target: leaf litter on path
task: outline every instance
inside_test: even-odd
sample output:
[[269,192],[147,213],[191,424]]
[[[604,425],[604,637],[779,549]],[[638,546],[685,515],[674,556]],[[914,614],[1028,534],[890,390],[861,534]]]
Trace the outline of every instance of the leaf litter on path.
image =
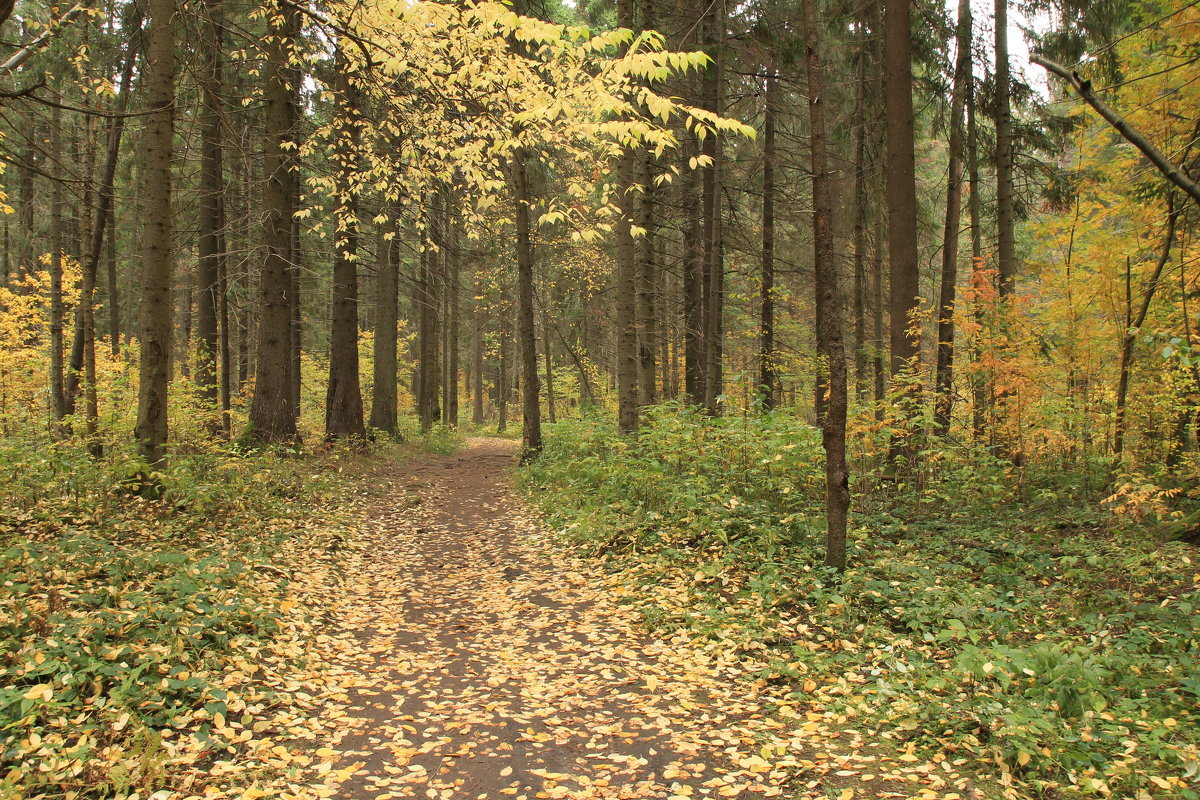
[[572,557],[509,490],[512,448],[506,441],[477,439],[460,455],[428,458],[396,475],[381,475],[343,565],[336,593],[311,584],[298,595],[333,601],[310,644],[311,682],[292,685],[301,701],[290,729],[274,731],[271,747],[249,752],[228,766],[244,777],[239,788],[205,797],[329,797],[353,800],[508,798],[638,798],[669,800],[705,797],[863,797],[966,798],[979,796],[951,762],[927,763],[909,750],[883,749],[852,720],[823,710],[816,686],[810,703],[797,703],[793,688],[757,679],[755,662],[724,641],[697,641],[684,632],[661,638],[646,633],[640,614],[627,603],[638,589],[593,561]]

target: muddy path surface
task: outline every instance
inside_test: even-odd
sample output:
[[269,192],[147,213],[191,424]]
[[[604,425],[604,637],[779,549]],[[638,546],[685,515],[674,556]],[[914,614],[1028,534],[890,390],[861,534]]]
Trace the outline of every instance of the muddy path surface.
[[332,634],[341,642],[336,662],[349,701],[328,749],[331,796],[355,800],[402,798],[651,798],[781,796],[787,775],[757,755],[762,738],[779,725],[761,711],[760,700],[716,650],[700,651],[679,640],[652,637],[640,627],[637,614],[619,602],[603,571],[557,552],[511,489],[513,445],[503,440],[481,439],[454,456],[429,456],[396,470],[371,506],[346,569],[343,595],[334,614]]

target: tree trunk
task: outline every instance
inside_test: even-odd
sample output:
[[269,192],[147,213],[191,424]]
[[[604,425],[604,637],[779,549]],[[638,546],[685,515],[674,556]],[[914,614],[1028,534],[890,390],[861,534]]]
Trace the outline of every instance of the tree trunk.
[[326,439],[362,440],[366,437],[360,379],[358,341],[358,283],[357,260],[359,234],[358,205],[359,141],[362,121],[357,89],[345,71],[344,61],[339,52],[337,58],[337,114],[334,150],[332,154],[336,171],[336,227],[331,306],[329,373],[326,396]]
[[106,257],[107,288],[108,298],[110,348],[111,356],[115,359],[120,356],[121,317],[120,310],[120,293],[118,283],[117,260],[117,230],[115,207],[114,213],[110,215]]
[[[967,142],[969,197],[969,208],[971,219],[972,285],[977,290],[982,287],[983,254],[982,249],[982,220],[976,122],[975,113],[975,92],[973,83],[967,87]],[[978,366],[973,376],[972,430],[974,442],[983,441],[985,414],[988,404],[988,382]],[[981,300],[976,296],[973,312],[977,326],[982,326],[983,312]],[[973,357],[978,364],[980,356],[980,350],[977,343]]]
[[[446,255],[448,261],[446,302],[447,310],[447,320],[446,329],[447,347],[445,377],[445,420],[448,425],[457,427],[459,423],[459,364],[460,310],[459,283],[461,276],[461,260],[458,213],[448,213],[447,221],[448,237],[448,245]],[[455,196],[452,191],[449,196],[453,199]]]
[[853,350],[856,394],[861,402],[868,398],[868,372],[866,338],[866,233],[868,202],[867,185],[867,150],[868,108],[866,82],[866,65],[868,60],[867,31],[864,25],[859,38],[859,58],[856,82],[854,153],[853,265]]
[[497,432],[503,434],[507,427],[507,415],[508,385],[507,380],[509,341],[510,337],[508,324],[502,315],[499,334],[500,334],[499,353],[495,385],[496,399],[498,413]]
[[153,468],[164,463],[168,431],[169,362],[171,349],[172,210],[171,206],[174,115],[175,38],[173,29],[176,10],[175,0],[147,0],[149,26],[146,35],[146,55],[140,83],[149,111],[145,118],[142,159],[143,169],[142,209],[144,216],[143,252],[141,276],[141,342],[139,364],[139,392],[136,436],[140,456]]
[[556,414],[554,388],[552,344],[549,314],[543,305],[541,316],[542,320],[542,328],[547,403],[548,421],[552,424],[556,422]]
[[477,264],[474,281],[474,296],[472,300],[472,323],[473,327],[472,346],[473,370],[475,378],[473,387],[472,424],[480,427],[484,421],[484,311],[481,301],[484,290],[481,268]]
[[221,209],[224,187],[223,147],[221,98],[223,90],[223,17],[222,0],[205,0],[203,64],[200,85],[201,95],[198,113],[201,131],[200,156],[198,266],[197,339],[195,381],[202,399],[215,406],[218,400],[217,369],[218,331],[218,297],[220,277]]
[[[689,403],[696,405],[703,403],[706,379],[706,348],[705,344],[703,290],[705,270],[704,249],[701,238],[703,233],[703,207],[700,201],[700,183],[699,170],[689,168],[686,172],[682,190],[684,206],[688,227],[683,248],[684,265],[683,274],[683,313],[685,392]],[[692,151],[699,154],[698,144],[693,144]]]
[[540,394],[533,295],[534,273],[534,260],[530,232],[530,201],[525,158],[526,154],[520,147],[513,152],[512,167],[516,245],[518,309],[518,333],[523,381],[523,441],[521,460],[526,461],[537,456],[542,448],[540,409]]
[[846,532],[850,496],[845,448],[847,408],[846,363],[844,351],[835,244],[831,228],[832,207],[829,172],[826,167],[825,97],[823,87],[823,68],[820,51],[821,44],[816,0],[802,0],[805,31],[812,173],[814,251],[817,287],[823,299],[823,318],[828,360],[828,398],[822,423],[823,443],[826,454],[826,509],[827,523],[825,564],[840,571],[846,567]]
[[266,41],[264,134],[266,139],[263,161],[266,177],[262,205],[264,213],[263,234],[265,255],[260,277],[254,393],[250,409],[251,436],[263,443],[291,441],[297,436],[297,409],[293,392],[292,359],[292,279],[290,262],[294,200],[285,149],[290,141],[295,123],[295,111],[289,80],[292,71],[288,67],[291,49],[299,27],[297,11],[281,3],[272,8],[272,26]]
[[[61,433],[61,422],[67,412],[63,358],[64,334],[63,277],[63,202],[61,181],[56,180],[52,182],[51,197],[50,312],[49,326],[50,342],[50,374],[49,378],[51,429],[56,436]],[[51,110],[51,122],[50,141],[51,157],[57,169],[62,164],[61,149],[62,130],[61,110],[56,107]],[[32,227],[25,230],[25,236],[32,236]]]
[[891,357],[890,370],[893,378],[912,366],[919,353],[919,337],[910,335],[911,316],[919,307],[919,277],[915,179],[914,123],[912,97],[910,3],[906,0],[884,0],[884,55],[887,134],[886,187],[890,288],[889,296]]
[[773,67],[768,67],[765,81],[763,151],[763,186],[761,270],[760,292],[759,347],[759,363],[760,371],[758,392],[762,408],[768,412],[775,407],[777,382],[774,331],[774,301],[775,191],[775,135],[775,121],[777,98],[777,77]]
[[[397,362],[398,289],[399,279],[399,245],[395,222],[391,220],[384,231],[393,237],[380,236],[377,247],[378,279],[376,284],[372,403],[370,427],[393,436],[398,428]],[[395,209],[388,209],[389,216]]]
[[997,264],[999,276],[999,293],[1002,299],[1012,293],[1016,277],[1015,245],[1014,236],[1015,216],[1012,172],[1013,166],[1013,149],[1011,137],[1011,84],[1008,45],[1007,0],[995,0],[994,41],[996,64],[995,132],[996,196],[998,237]]
[[433,286],[436,259],[431,237],[436,225],[436,210],[433,206],[433,195],[431,195],[427,217],[428,221],[425,247],[420,259],[418,277],[415,286],[415,294],[417,309],[417,337],[418,361],[416,395],[421,432],[428,433],[432,427],[435,414],[437,387],[435,380],[436,372],[436,313]]
[[944,437],[949,433],[953,402],[954,319],[961,220],[963,126],[963,111],[971,77],[972,33],[972,20],[969,0],[959,0],[956,63],[951,104],[946,212],[943,236],[942,264],[938,311],[934,422],[937,432]]
[[[705,299],[706,380],[705,387],[705,406],[708,413],[715,416],[719,411],[718,404],[723,391],[724,281],[721,169],[722,151],[718,134],[713,130],[702,142],[702,152],[711,160],[702,172],[702,201],[704,217]],[[723,1],[709,3],[705,26],[706,49],[712,61],[702,75],[702,106],[716,114],[722,113],[725,39],[725,5]]]

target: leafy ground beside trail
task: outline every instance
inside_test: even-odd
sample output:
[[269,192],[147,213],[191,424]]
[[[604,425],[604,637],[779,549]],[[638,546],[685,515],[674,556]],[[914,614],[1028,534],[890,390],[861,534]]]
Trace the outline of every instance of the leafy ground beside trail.
[[[0,798],[146,797],[160,789],[183,797],[220,782],[221,765],[254,750],[315,736],[313,716],[325,684],[308,652],[314,637],[314,612],[336,591],[338,550],[346,540],[365,484],[358,478],[365,456],[339,449],[303,457],[241,453],[221,448],[178,453],[160,479],[167,492],[161,501],[143,500],[126,486],[137,467],[131,454],[116,452],[94,462],[72,444],[50,445],[8,437],[0,441],[0,648]],[[389,447],[378,454],[390,460],[412,458],[412,448]]]
[[5,444],[0,569],[0,797],[249,800],[335,797],[347,800],[758,797],[812,798],[1197,797],[1198,656],[1195,548],[1155,543],[1143,528],[1120,525],[1068,483],[1018,486],[1004,466],[978,457],[945,462],[914,486],[860,484],[851,569],[841,578],[820,567],[820,446],[815,431],[783,416],[700,420],[679,409],[661,409],[635,442],[586,420],[554,426],[543,458],[517,473],[530,503],[511,495],[513,442],[481,439],[452,457],[386,447],[374,454],[337,450],[294,458],[215,451],[179,453],[162,480],[168,491],[162,502],[140,500],[121,487],[132,463],[117,453],[98,463],[64,449]]
[[[799,728],[817,734],[849,726],[904,765],[918,764],[959,784],[890,795],[896,787],[876,786],[871,796],[969,796],[991,782],[1010,797],[1098,796],[1200,798],[1200,636],[1196,548],[1156,542],[1144,527],[1118,523],[1065,474],[1034,487],[1019,485],[1011,468],[976,453],[943,463],[918,486],[856,485],[859,502],[851,543],[851,569],[841,578],[820,567],[823,497],[819,433],[783,415],[700,421],[687,411],[664,408],[633,442],[598,421],[562,423],[549,430],[545,455],[523,474],[524,488],[570,541],[605,558],[617,584],[638,587],[629,600],[660,635],[682,635],[734,651],[800,715],[815,716]],[[828,786],[802,776],[822,773],[820,757],[803,755],[798,787],[824,797]],[[879,765],[853,764],[834,771],[852,787]]]

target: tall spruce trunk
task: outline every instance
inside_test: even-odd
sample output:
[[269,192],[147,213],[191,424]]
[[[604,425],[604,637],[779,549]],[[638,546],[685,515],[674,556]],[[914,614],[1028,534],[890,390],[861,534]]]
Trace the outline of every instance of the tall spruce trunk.
[[398,426],[397,357],[398,295],[399,291],[399,243],[395,223],[389,222],[383,232],[393,235],[390,239],[381,234],[377,247],[378,275],[375,297],[375,318],[372,398],[369,427],[392,435],[396,435]]
[[866,87],[866,66],[868,59],[867,32],[864,26],[859,38],[858,69],[855,83],[854,142],[854,201],[852,231],[853,241],[853,351],[855,388],[860,401],[867,399],[869,390],[866,339],[866,294],[867,290],[866,261],[866,236],[868,202],[867,181],[868,163],[867,133],[868,125],[868,107]]
[[776,358],[774,334],[775,222],[775,188],[777,76],[773,67],[768,67],[765,80],[763,150],[763,188],[759,336],[759,370],[758,393],[763,409],[769,411],[775,407],[778,379],[775,366]]
[[297,11],[279,2],[272,10],[272,23],[265,42],[265,96],[263,168],[266,174],[262,205],[265,218],[262,228],[265,254],[260,276],[254,391],[249,414],[252,438],[265,443],[291,441],[297,436],[297,408],[293,392],[292,359],[292,279],[290,262],[294,200],[285,147],[289,147],[296,119],[292,93],[289,83],[293,71],[288,66],[291,50],[299,29]]
[[[52,182],[51,194],[50,223],[51,227],[49,337],[50,355],[49,362],[50,372],[49,379],[51,430],[56,436],[62,433],[60,424],[67,412],[64,379],[63,349],[64,345],[63,256],[63,216],[64,206],[61,181],[56,180]],[[51,111],[50,149],[52,158],[56,166],[62,163],[61,144],[62,134],[61,109],[54,107]],[[32,235],[32,227],[25,230],[26,237]]]
[[472,407],[472,424],[480,427],[484,421],[484,309],[480,301],[483,296],[484,288],[482,270],[477,264],[474,280],[474,295],[472,299],[472,352],[474,377]]
[[995,134],[995,148],[997,229],[997,263],[1000,297],[1005,297],[1011,294],[1015,282],[1016,272],[1014,229],[1015,223],[1014,195],[1012,174],[1013,164],[1013,150],[1011,134],[1011,84],[1008,45],[1007,0],[995,0],[994,41],[996,63]]
[[839,290],[839,272],[831,217],[833,208],[830,173],[827,166],[824,80],[817,0],[802,0],[804,22],[811,146],[814,256],[817,288],[822,296],[824,333],[828,361],[827,376],[828,396],[822,423],[823,443],[826,455],[826,513],[827,523],[825,564],[840,571],[846,567],[846,533],[850,497],[846,455],[847,383]]
[[948,435],[953,407],[953,370],[955,325],[954,320],[958,266],[959,241],[961,230],[961,204],[963,171],[964,107],[971,76],[972,20],[969,0],[959,0],[957,40],[957,53],[951,104],[946,210],[943,234],[942,266],[938,308],[934,422],[936,431],[943,436]]
[[[174,123],[175,38],[174,34],[175,0],[147,0],[149,26],[146,35],[146,56],[141,78],[141,91],[145,95],[148,112],[145,118],[142,159],[143,169],[142,205],[144,227],[141,278],[141,322],[138,409],[135,433],[139,454],[151,467],[161,466],[165,460],[168,431],[168,394],[172,328],[171,280],[172,276],[172,167]],[[151,481],[146,486],[153,494],[156,484]]]
[[919,307],[919,277],[915,177],[914,123],[912,96],[911,4],[908,0],[884,0],[884,34],[885,110],[887,127],[886,186],[890,288],[889,294],[891,358],[890,369],[893,379],[912,365],[919,354],[919,337],[910,335],[911,316]]
[[[449,245],[446,249],[447,267],[446,308],[447,312],[446,335],[447,342],[446,365],[444,381],[445,413],[445,420],[448,425],[455,427],[459,425],[460,319],[460,301],[459,282],[461,278],[461,240],[459,234],[459,213],[448,213],[447,224]],[[451,191],[450,198],[455,200],[455,195]]]
[[224,178],[221,97],[223,90],[223,15],[222,0],[204,0],[204,44],[202,48],[199,118],[201,132],[200,153],[198,264],[197,337],[195,381],[201,397],[214,407],[218,401],[217,365],[218,353],[218,317],[221,250],[221,231]]
[[358,281],[357,260],[359,237],[358,200],[359,146],[362,121],[358,92],[346,71],[344,59],[339,52],[337,59],[337,117],[333,157],[336,173],[336,227],[331,304],[329,371],[326,395],[325,435],[328,440],[365,438],[364,416],[359,367],[358,332]]
[[433,194],[429,201],[426,245],[419,261],[417,280],[414,287],[417,310],[417,343],[418,355],[416,395],[421,432],[426,433],[432,429],[436,411],[438,387],[435,380],[436,372],[436,303],[433,282],[436,266],[436,255],[433,250],[431,235],[435,229],[437,212],[433,205]]
[[[698,169],[687,169],[682,185],[682,202],[688,226],[683,247],[683,314],[684,390],[690,404],[699,405],[703,403],[706,379],[706,345],[704,327],[703,289],[705,270],[703,239],[703,206],[700,200],[700,177]],[[700,149],[693,136],[690,151],[698,155]]]
[[534,313],[534,262],[530,230],[530,201],[524,149],[518,148],[513,152],[512,167],[517,269],[518,321],[522,382],[523,438],[521,460],[526,461],[537,456],[542,448],[540,408],[540,383],[537,354],[537,342]]
[[[967,150],[969,197],[968,205],[971,219],[972,285],[977,291],[982,285],[983,276],[982,221],[977,135],[975,109],[975,92],[973,83],[968,86],[967,99]],[[985,435],[985,416],[989,405],[990,383],[978,365],[972,377],[972,428],[973,440],[977,443],[982,442]],[[983,306],[980,298],[976,295],[973,312],[975,324],[981,328],[983,321]],[[982,352],[976,343],[973,355],[977,366]]]
[[[722,151],[720,139],[715,130],[702,141],[702,153],[710,159],[702,174],[702,192],[705,275],[704,288],[706,357],[704,403],[708,414],[717,415],[719,400],[723,394],[724,336],[724,265],[723,252]],[[714,113],[722,113],[726,24],[724,0],[715,0],[709,4],[704,25],[705,47],[712,61],[702,75],[702,106]]]

